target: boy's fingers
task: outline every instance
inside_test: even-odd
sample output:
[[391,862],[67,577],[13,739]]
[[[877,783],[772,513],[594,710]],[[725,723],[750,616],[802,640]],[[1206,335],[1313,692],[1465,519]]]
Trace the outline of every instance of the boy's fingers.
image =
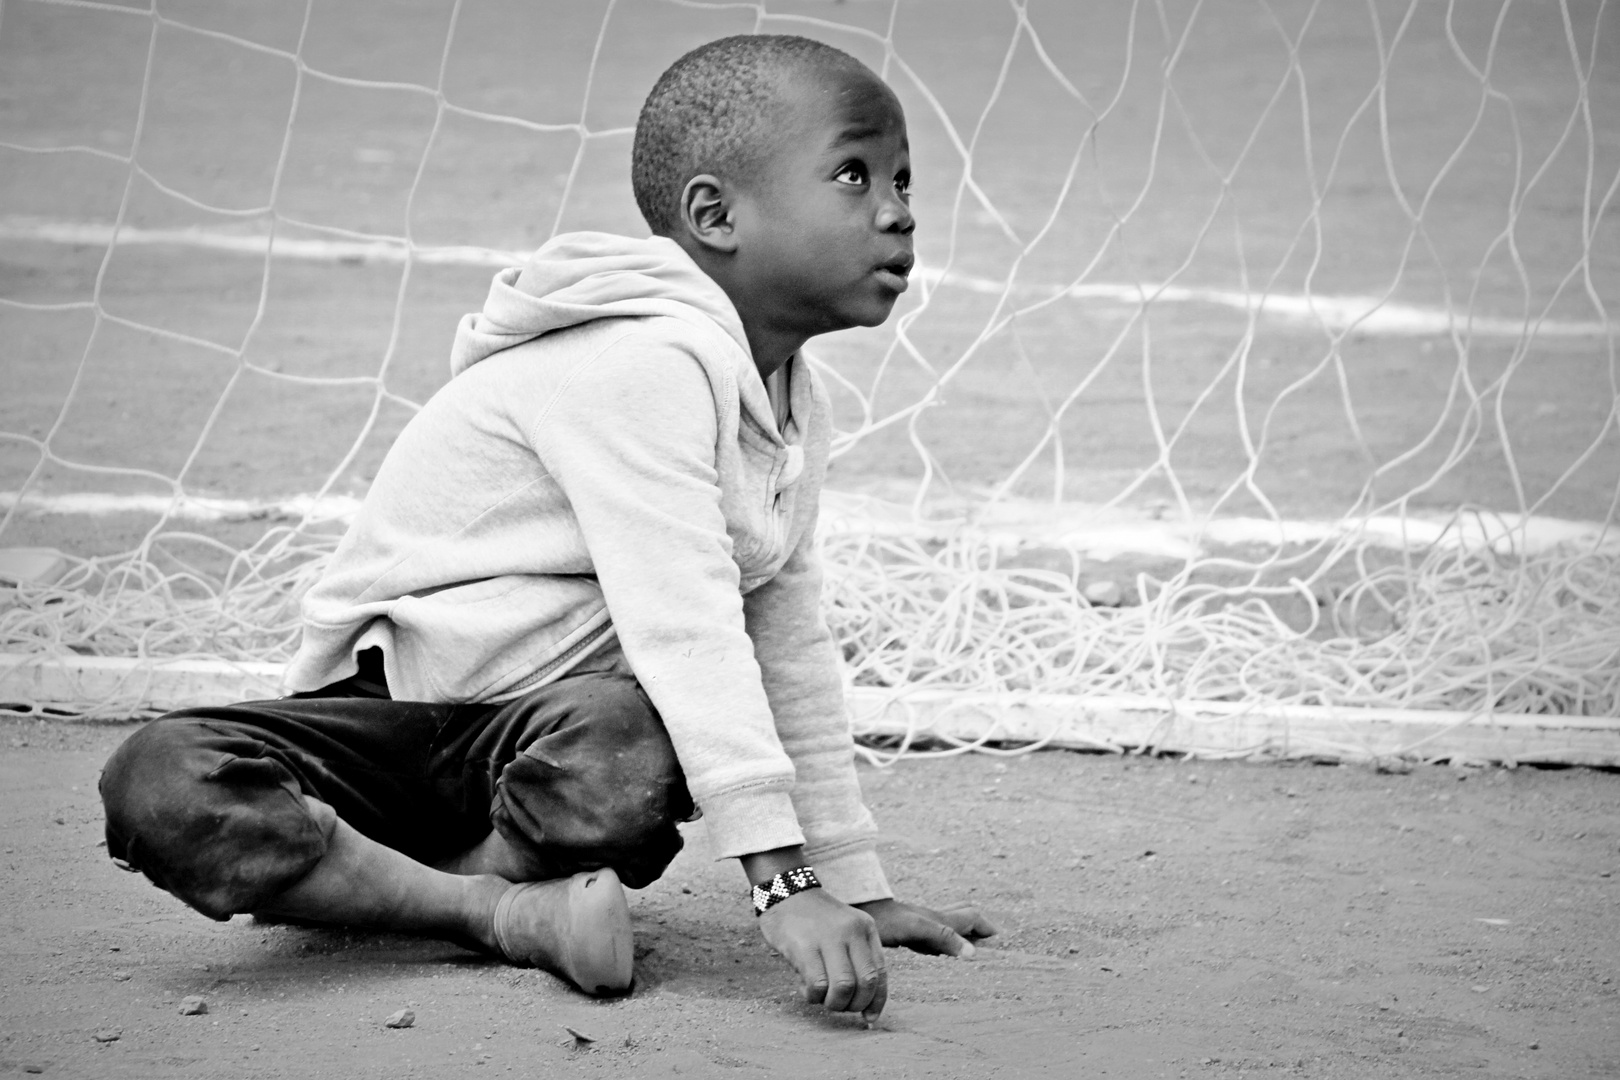
[[887,982],[887,970],[878,972],[875,982],[870,1002],[860,1011],[863,1019],[869,1027],[877,1021],[886,1005],[888,993]]
[[966,926],[957,926],[953,927],[957,932],[970,939],[988,938],[994,936],[998,933],[998,928],[987,919],[976,913],[971,923]]
[[847,949],[842,947],[834,947],[823,954],[827,979],[824,1000],[825,1007],[830,1011],[849,1011],[860,992],[859,980]]
[[975,956],[976,950],[972,944],[950,927],[942,924],[938,924],[938,931],[934,936],[940,952],[952,956],[971,959]]
[[874,921],[869,921],[867,927],[867,947],[874,960],[877,970],[881,973],[886,973],[886,962],[884,958],[882,935]]
[[860,1013],[864,1016],[869,1010],[879,985],[883,977],[882,972],[865,959],[853,954],[862,950],[852,949],[851,960],[856,979],[856,988],[849,1002],[848,1011]]
[[[886,973],[881,941],[875,925],[871,920],[866,920],[865,935],[850,944],[849,955],[858,983],[858,989],[850,1004],[850,1011],[858,1011],[869,1020],[875,1018],[882,1008],[882,1000],[886,1000]],[[876,1011],[872,1010],[876,1001]]]
[[830,985],[829,977],[819,951],[811,949],[790,957],[790,961],[799,973],[803,982],[804,996],[807,1003],[814,1004],[822,1003],[828,996]]
[[989,937],[998,933],[998,929],[973,906],[963,906],[940,912],[940,918],[956,932],[966,938],[973,939]]
[[915,951],[927,954],[957,956],[971,959],[975,952],[974,946],[944,922],[928,917],[917,915],[907,928],[908,932],[902,942]]
[[871,998],[861,1011],[863,1019],[869,1027],[877,1021],[886,1005],[887,997],[887,972],[883,958],[881,937],[874,922],[869,928],[868,939],[868,949],[877,965]]

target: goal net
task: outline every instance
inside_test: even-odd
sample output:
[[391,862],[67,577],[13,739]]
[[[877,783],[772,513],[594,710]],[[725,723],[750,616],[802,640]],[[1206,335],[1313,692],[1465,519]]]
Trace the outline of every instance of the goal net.
[[[658,73],[687,48],[732,32],[805,33],[853,52],[895,87],[911,124],[919,266],[888,325],[819,339],[808,348],[835,396],[839,433],[823,511],[828,614],[855,686],[886,694],[1071,695],[1191,702],[1613,716],[1620,712],[1619,433],[1620,77],[1615,10],[1600,1],[1316,0],[870,0],[737,3],[685,0],[225,3],[214,0],[5,0],[0,10],[0,524],[0,709],[122,716],[158,705],[139,672],[204,658],[264,676],[297,645],[297,607],[398,429],[444,380],[455,321],[481,303],[489,277],[560,231],[645,232],[628,189],[635,112]],[[127,660],[117,684],[50,680],[100,659]]]

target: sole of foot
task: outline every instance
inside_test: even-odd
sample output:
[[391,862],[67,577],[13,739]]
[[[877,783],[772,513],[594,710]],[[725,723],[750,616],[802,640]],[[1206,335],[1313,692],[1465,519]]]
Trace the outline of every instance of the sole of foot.
[[630,988],[633,977],[633,939],[628,905],[621,882],[614,870],[605,868],[558,880],[513,885],[501,897],[494,916],[494,933],[502,954],[514,964],[539,967],[563,977],[587,994],[600,996],[622,993]]

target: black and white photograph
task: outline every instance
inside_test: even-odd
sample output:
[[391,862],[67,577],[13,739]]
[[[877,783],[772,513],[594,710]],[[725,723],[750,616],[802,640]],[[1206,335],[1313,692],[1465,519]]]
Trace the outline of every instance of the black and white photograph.
[[1610,0],[0,0],[0,1078],[610,1077],[847,1080],[1582,1080],[1620,1076],[1620,7]]

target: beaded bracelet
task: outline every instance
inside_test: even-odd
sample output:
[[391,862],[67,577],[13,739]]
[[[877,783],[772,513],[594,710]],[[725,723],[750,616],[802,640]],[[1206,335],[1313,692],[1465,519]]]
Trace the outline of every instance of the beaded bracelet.
[[798,893],[822,887],[811,866],[803,866],[777,874],[767,883],[753,886],[751,892],[753,905],[757,917],[776,904]]

